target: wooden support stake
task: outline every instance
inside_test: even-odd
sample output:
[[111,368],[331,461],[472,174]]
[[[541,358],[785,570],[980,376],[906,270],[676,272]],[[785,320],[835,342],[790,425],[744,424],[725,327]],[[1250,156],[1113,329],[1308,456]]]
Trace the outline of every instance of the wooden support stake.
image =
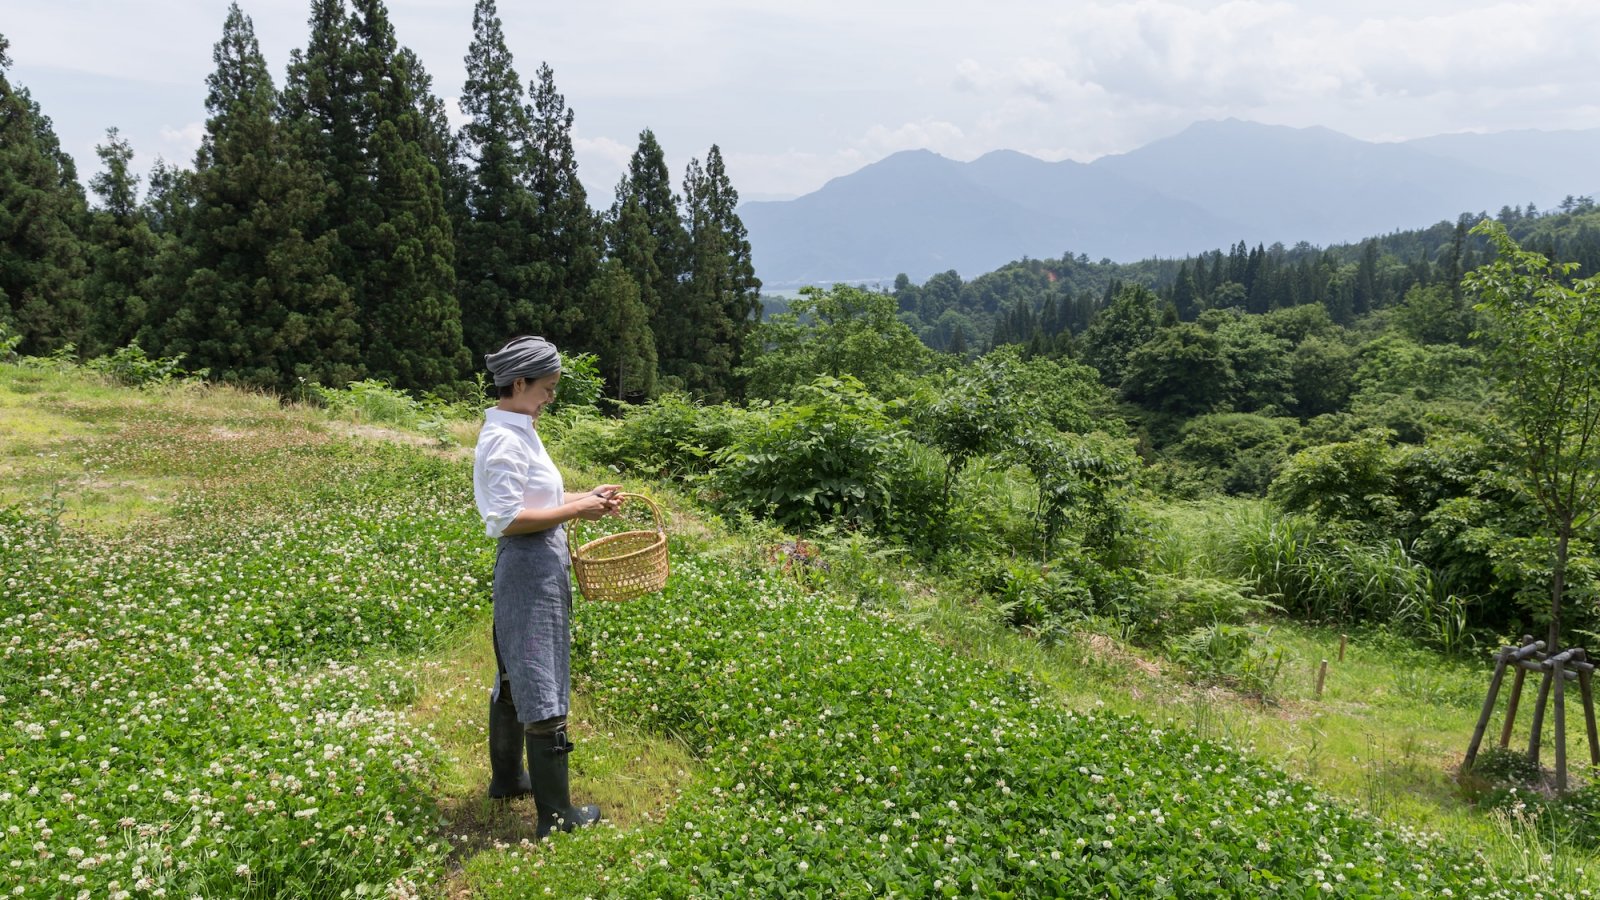
[[1338,660],[1342,663],[1345,659],[1346,644],[1347,640],[1347,635],[1341,633],[1339,647]]
[[1328,665],[1328,660],[1322,659],[1320,665],[1315,686],[1315,697],[1320,700],[1323,694],[1324,686]]
[[1566,742],[1565,723],[1565,696],[1564,689],[1565,681],[1563,667],[1565,660],[1559,656],[1553,662],[1552,667],[1554,690],[1555,762],[1556,791],[1561,794],[1565,794],[1567,790]]
[[[1591,671],[1579,668],[1579,684],[1591,761],[1591,766],[1600,766],[1600,733],[1598,735],[1594,707]],[[1586,663],[1586,654],[1579,660]]]
[[[1508,705],[1499,744],[1500,749],[1508,748],[1518,710],[1521,695],[1523,691],[1526,674],[1526,670],[1520,667],[1516,667],[1512,686],[1508,699]],[[1491,703],[1493,698],[1491,693]]]
[[[1461,768],[1463,772],[1470,771],[1473,766],[1493,711],[1498,693],[1506,670],[1511,648],[1504,648],[1497,654],[1495,669],[1491,679],[1490,686]],[[1520,669],[1517,674],[1517,683],[1520,688],[1522,674]],[[1516,694],[1512,694],[1512,703],[1515,704]]]
[[1537,698],[1532,724],[1528,753],[1528,757],[1537,766],[1540,758],[1541,734],[1546,707],[1549,699],[1552,680],[1551,669],[1546,669],[1543,676]]

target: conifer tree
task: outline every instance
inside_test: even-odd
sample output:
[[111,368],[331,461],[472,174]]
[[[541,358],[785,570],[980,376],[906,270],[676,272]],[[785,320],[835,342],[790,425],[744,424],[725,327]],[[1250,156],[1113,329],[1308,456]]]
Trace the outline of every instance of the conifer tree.
[[[661,372],[666,373],[668,359],[676,359],[683,352],[679,338],[683,323],[677,315],[678,299],[687,270],[686,252],[688,243],[663,152],[652,131],[645,128],[625,174],[616,188],[616,199],[608,217],[607,239],[610,258],[618,260],[638,287]],[[680,380],[670,379],[667,386],[680,389],[685,386]]]
[[454,290],[454,249],[441,175],[431,156],[443,156],[436,119],[430,122],[423,111],[436,108],[416,95],[427,80],[418,63],[398,46],[382,0],[356,0],[353,14],[347,14],[342,0],[313,0],[309,47],[293,55],[283,107],[308,158],[315,162],[331,194],[313,235],[335,234],[333,272],[351,289],[361,326],[362,361],[368,373],[406,388],[432,388],[458,380],[469,367]]
[[538,204],[525,175],[532,129],[523,86],[513,66],[493,0],[478,0],[474,14],[474,37],[465,59],[467,77],[459,103],[468,120],[456,136],[466,165],[464,209],[457,228],[457,294],[461,310],[465,343],[475,357],[487,353],[513,335],[543,332],[543,307],[539,302],[535,277],[540,229]]
[[9,42],[0,35],[0,323],[22,338],[16,349],[27,354],[46,354],[82,339],[86,315],[81,293],[85,264],[80,235],[86,213],[86,201],[71,158],[61,150],[49,118],[45,117],[26,89],[9,82]]
[[215,377],[287,391],[302,379],[341,384],[359,374],[359,329],[348,286],[332,272],[336,234],[326,233],[306,239],[327,203],[325,185],[291,140],[277,116],[277,95],[250,21],[235,3],[230,6],[222,37],[214,48],[215,71],[207,80],[208,127],[188,187],[194,203],[182,226],[188,275],[170,313],[159,324],[163,354],[183,354],[190,366],[207,368]]
[[608,259],[600,265],[597,276],[590,284],[585,299],[590,339],[582,348],[597,354],[602,374],[610,387],[611,394],[620,400],[636,401],[650,397],[655,387],[657,360],[653,339],[648,326],[648,315],[640,296],[639,289],[620,260]]
[[679,308],[689,329],[686,342],[675,347],[680,354],[668,361],[667,373],[681,377],[688,388],[715,402],[739,393],[732,373],[741,363],[741,353],[747,334],[760,314],[759,281],[755,276],[747,232],[735,210],[739,198],[727,176],[719,147],[712,145],[703,168],[698,160],[690,160],[684,183],[687,234],[689,238],[689,276]]
[[600,233],[579,178],[571,134],[574,114],[554,85],[553,70],[544,63],[529,86],[531,139],[528,148],[529,183],[538,204],[539,214],[537,284],[538,299],[548,308],[544,329],[556,343],[567,343],[577,348],[587,346],[594,338],[592,322],[586,321],[584,306],[590,284],[596,276],[600,258]]
[[133,342],[148,315],[147,296],[160,246],[158,236],[151,230],[138,199],[139,179],[130,169],[134,151],[116,128],[109,128],[105,143],[97,146],[97,154],[106,168],[91,179],[90,186],[102,204],[90,214],[88,230],[88,272],[84,292],[89,314],[82,349],[86,356],[100,355]]

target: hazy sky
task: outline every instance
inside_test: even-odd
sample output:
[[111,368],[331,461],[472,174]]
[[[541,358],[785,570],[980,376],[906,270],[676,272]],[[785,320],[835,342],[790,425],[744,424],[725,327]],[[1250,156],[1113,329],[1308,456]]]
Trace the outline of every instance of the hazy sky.
[[[1195,120],[1230,117],[1294,126],[1324,125],[1364,139],[1394,140],[1446,132],[1600,127],[1600,4],[1593,0],[1318,2],[1097,2],[790,0],[785,2],[502,0],[499,10],[519,73],[526,80],[547,60],[575,115],[580,172],[597,206],[605,204],[642,127],[653,128],[678,180],[688,159],[719,143],[735,186],[746,199],[802,194],[899,149],[928,148],[961,160],[1006,147],[1047,159],[1089,160],[1175,133]],[[112,125],[132,141],[140,169],[157,156],[189,165],[204,128],[204,84],[228,5],[220,0],[4,0],[0,31],[11,40],[11,80],[31,89],[87,179],[99,166],[92,150]],[[421,55],[440,95],[452,101],[463,82],[473,5],[469,0],[389,0],[398,39]],[[309,0],[242,0],[280,87],[290,51],[305,44]]]

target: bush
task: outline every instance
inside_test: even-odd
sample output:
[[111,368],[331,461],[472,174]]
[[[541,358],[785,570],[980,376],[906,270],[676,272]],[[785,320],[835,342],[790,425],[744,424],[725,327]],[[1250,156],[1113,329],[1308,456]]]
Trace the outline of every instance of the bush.
[[1195,628],[1171,644],[1169,652],[1173,660],[1182,666],[1186,675],[1193,680],[1226,685],[1247,694],[1267,700],[1273,695],[1283,662],[1283,651],[1269,641],[1270,634],[1267,630],[1218,622]]
[[646,405],[626,407],[620,426],[606,431],[606,440],[583,443],[583,454],[596,462],[650,476],[676,478],[710,472],[716,454],[730,445],[742,430],[764,421],[759,410],[749,412],[728,405],[702,406],[685,394],[669,393]]
[[1193,490],[1263,496],[1285,462],[1298,429],[1295,420],[1244,413],[1219,413],[1197,417],[1182,425],[1179,441],[1166,452],[1175,470],[1175,480]]
[[209,372],[203,369],[192,373],[182,369],[182,356],[151,359],[137,343],[133,342],[127,346],[116,350],[107,356],[93,358],[84,362],[84,367],[107,377],[121,384],[134,387],[142,387],[165,384],[175,381],[202,381]]
[[744,428],[731,445],[712,454],[716,468],[709,480],[722,506],[732,511],[745,510],[772,518],[786,528],[801,529],[829,523],[866,527],[882,521],[891,504],[890,475],[895,460],[903,451],[906,437],[890,419],[883,403],[870,395],[854,377],[839,379],[823,377],[797,390],[794,402],[774,404],[761,428]]

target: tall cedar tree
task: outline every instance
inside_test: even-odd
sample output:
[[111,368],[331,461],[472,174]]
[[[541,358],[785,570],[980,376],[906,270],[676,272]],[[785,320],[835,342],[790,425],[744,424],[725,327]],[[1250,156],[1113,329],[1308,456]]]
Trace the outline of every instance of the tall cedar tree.
[[130,169],[134,151],[116,128],[109,128],[105,142],[95,149],[105,168],[91,179],[90,186],[102,204],[90,214],[87,246],[89,271],[84,290],[89,313],[82,349],[86,357],[100,355],[133,342],[148,313],[147,295],[160,245],[138,200],[139,178]]
[[602,375],[608,384],[611,395],[620,400],[636,402],[646,399],[653,393],[656,379],[657,357],[648,322],[648,313],[640,295],[640,289],[620,260],[607,258],[600,266],[597,277],[591,282],[585,299],[586,323],[591,335],[582,348],[596,354]]
[[584,310],[591,282],[596,278],[600,257],[600,233],[579,178],[571,135],[574,114],[554,85],[553,70],[544,63],[529,86],[531,138],[528,148],[529,183],[539,207],[538,262],[535,269],[537,300],[547,308],[543,330],[553,341],[577,349],[587,349],[593,337],[592,323]]
[[12,84],[6,74],[10,64],[7,39],[0,35],[0,323],[20,335],[18,353],[45,354],[80,340],[87,317],[81,293],[85,264],[80,234],[86,214],[86,201],[71,158],[61,150],[48,117],[44,116],[26,89]]
[[429,156],[427,143],[432,132],[418,105],[418,67],[404,65],[382,0],[356,0],[353,30],[363,120],[373,125],[365,136],[365,159],[371,161],[367,218],[352,223],[344,242],[354,257],[353,282],[365,332],[363,357],[371,374],[405,388],[430,389],[458,381],[468,372],[469,360],[461,336],[460,312],[454,293],[454,244],[444,198],[442,176]]
[[343,384],[359,373],[359,329],[349,289],[332,271],[336,235],[326,233],[306,239],[327,200],[323,182],[299,153],[276,115],[277,96],[249,18],[233,3],[213,54],[216,70],[208,79],[208,126],[188,188],[194,203],[183,229],[189,272],[171,315],[160,323],[162,354],[183,354],[189,365],[208,369],[215,377],[288,392],[301,379]]
[[465,343],[475,357],[491,351],[512,336],[543,331],[543,308],[537,293],[536,268],[540,246],[539,204],[529,186],[525,172],[532,132],[522,82],[514,68],[493,0],[478,0],[474,14],[474,37],[465,59],[467,76],[459,102],[468,119],[456,137],[466,166],[464,205],[458,210],[457,245],[457,295],[461,310]]
[[[655,390],[658,362],[655,336],[651,327],[651,309],[657,306],[646,295],[660,288],[660,270],[655,258],[657,243],[639,198],[631,193],[629,178],[625,175],[617,186],[615,202],[605,218],[604,227],[608,249],[607,265],[616,267],[632,286],[631,297],[606,292],[620,304],[631,308],[609,310],[612,317],[636,323],[637,331],[622,335],[607,335],[604,330],[607,326],[597,320],[595,341],[603,372],[621,400],[650,396]],[[609,357],[598,348],[613,345],[615,356]],[[602,282],[612,276],[602,271]]]
[[739,198],[727,176],[719,147],[712,145],[703,168],[697,160],[690,160],[684,183],[686,226],[689,238],[689,276],[680,309],[690,328],[687,354],[671,361],[674,368],[667,373],[680,377],[689,389],[714,402],[739,394],[733,371],[740,365],[743,345],[760,312],[759,281],[755,276],[747,232],[735,209]]
[[382,0],[357,0],[353,16],[347,13],[341,0],[313,0],[309,46],[293,55],[284,106],[303,152],[315,162],[328,187],[329,200],[315,226],[314,235],[335,234],[333,272],[351,289],[361,326],[362,363],[366,373],[408,388],[432,388],[458,380],[469,367],[454,290],[454,248],[438,159],[446,155],[435,107],[417,95],[427,80],[415,58],[399,49]]
[[[608,218],[607,238],[610,256],[621,264],[638,287],[661,372],[683,353],[682,322],[678,317],[678,298],[688,269],[687,256],[688,238],[679,214],[679,201],[674,193],[663,151],[651,130],[643,130],[627,171],[615,190],[616,199]],[[675,381],[670,386],[681,389],[685,385]]]

